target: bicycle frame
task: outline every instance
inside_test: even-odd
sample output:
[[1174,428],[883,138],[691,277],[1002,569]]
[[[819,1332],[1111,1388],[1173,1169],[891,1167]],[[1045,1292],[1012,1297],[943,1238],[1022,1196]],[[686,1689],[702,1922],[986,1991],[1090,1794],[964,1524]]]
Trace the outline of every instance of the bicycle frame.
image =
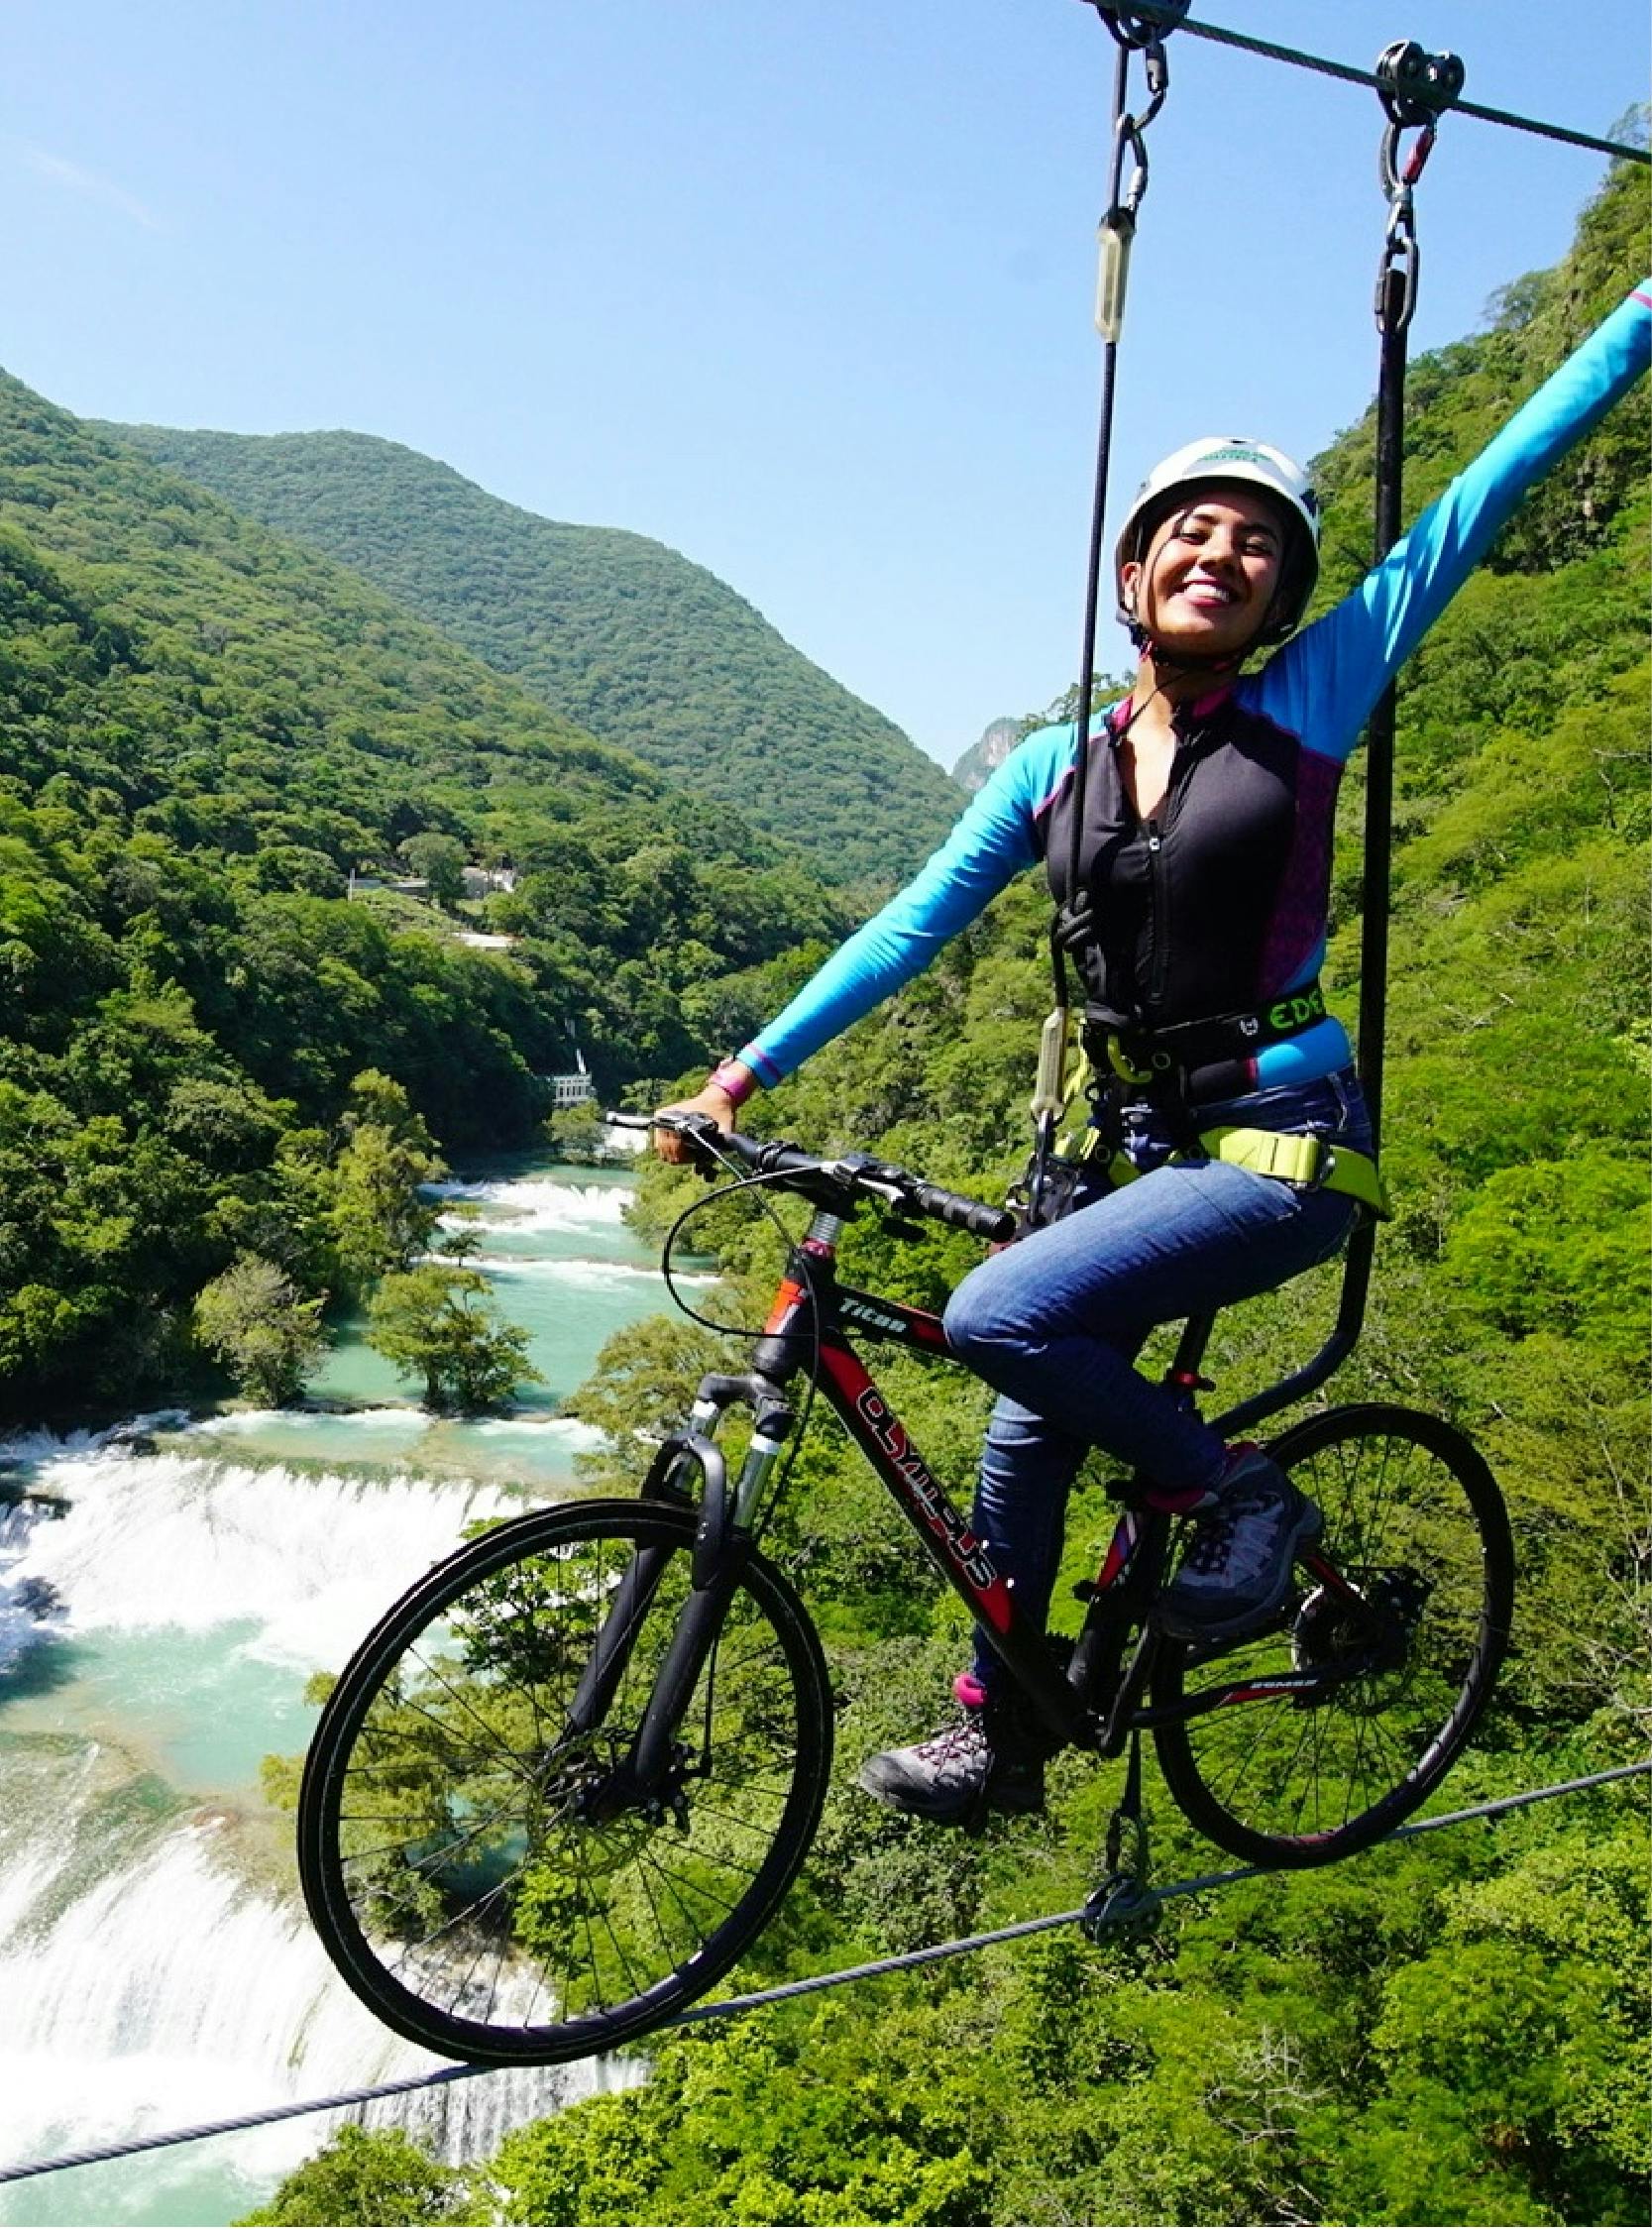
[[[657,1788],[683,1708],[715,1642],[723,1597],[717,1581],[740,1554],[770,1472],[795,1423],[787,1390],[800,1374],[817,1385],[953,1591],[959,1595],[1032,1706],[1051,1742],[1117,1756],[1135,1731],[1240,1703],[1304,1699],[1373,1669],[1380,1645],[1335,1665],[1215,1684],[1160,1709],[1143,1704],[1159,1649],[1166,1645],[1147,1616],[1163,1578],[1173,1520],[1145,1501],[1126,1500],[1097,1578],[1084,1586],[1089,1613],[1064,1670],[1042,1629],[1020,1615],[1011,1583],[938,1482],[849,1339],[853,1327],[933,1362],[950,1360],[939,1315],[838,1282],[835,1254],[846,1216],[818,1207],[808,1236],[792,1250],[748,1373],[703,1380],[688,1426],[659,1449],[641,1493],[692,1501],[687,1477],[698,1474],[702,1489],[693,1586],[669,1663],[663,1667],[627,1776],[632,1791]],[[753,1407],[756,1429],[732,1494],[713,1434],[723,1411],[737,1401]],[[622,1659],[638,1585],[651,1592],[651,1576],[629,1575],[599,1643],[597,1664]],[[1205,1316],[1187,1324],[1166,1380],[1192,1397],[1212,1320]],[[1303,1558],[1318,1583],[1359,1611],[1364,1600],[1319,1551]],[[596,1673],[591,1700],[601,1714],[603,1677]]]

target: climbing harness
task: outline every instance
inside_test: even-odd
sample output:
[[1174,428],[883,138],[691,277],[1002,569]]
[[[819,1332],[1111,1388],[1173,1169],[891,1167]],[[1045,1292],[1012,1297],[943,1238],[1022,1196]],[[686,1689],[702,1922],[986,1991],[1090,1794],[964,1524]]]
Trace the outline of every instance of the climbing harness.
[[[1195,1131],[1168,1158],[1172,1168],[1201,1160],[1218,1161],[1312,1191],[1326,1190],[1350,1197],[1380,1221],[1392,1216],[1391,1204],[1375,1161],[1365,1153],[1310,1133],[1275,1132],[1250,1126],[1221,1125]],[[1071,1098],[1089,1106],[1089,1117],[1059,1137],[1049,1162],[1044,1204],[1047,1221],[1068,1210],[1081,1180],[1094,1170],[1115,1190],[1144,1174],[1123,1147],[1122,1135],[1109,1102],[1090,1095],[1091,1066],[1087,1054],[1081,1057]]]

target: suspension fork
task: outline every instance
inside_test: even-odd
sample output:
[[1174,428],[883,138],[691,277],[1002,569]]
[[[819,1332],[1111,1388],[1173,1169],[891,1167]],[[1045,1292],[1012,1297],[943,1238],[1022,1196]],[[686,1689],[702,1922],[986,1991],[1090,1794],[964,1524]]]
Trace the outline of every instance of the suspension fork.
[[[630,1660],[631,1650],[673,1551],[649,1546],[634,1554],[622,1575],[569,1708],[569,1732],[587,1733],[604,1721]],[[640,1499],[667,1501],[679,1506],[693,1504],[687,1477],[697,1470],[702,1481],[702,1503],[720,1505],[726,1502],[724,1459],[721,1452],[701,1428],[714,1421],[716,1413],[702,1397],[696,1401],[687,1430],[671,1436],[658,1450],[640,1489]]]
[[[624,1777],[644,1799],[660,1787],[673,1759],[676,1732],[713,1652],[752,1542],[750,1530],[770,1475],[797,1421],[787,1396],[788,1384],[807,1364],[815,1338],[816,1280],[828,1281],[843,1217],[820,1207],[799,1253],[812,1259],[789,1263],[748,1373],[735,1376],[713,1374],[702,1381],[689,1425],[674,1454],[663,1448],[646,1482],[680,1478],[682,1458],[691,1459],[703,1475],[704,1491],[693,1550],[692,1585],[647,1704]],[[737,1403],[751,1406],[753,1432],[733,1493],[728,1495],[724,1463],[712,1438],[727,1409]],[[658,1569],[638,1579],[656,1589],[666,1552],[652,1552],[661,1558]]]
[[[672,1762],[675,1733],[713,1651],[748,1550],[750,1521],[794,1420],[780,1386],[756,1372],[739,1377],[711,1376],[703,1381],[685,1430],[668,1438],[657,1453],[641,1488],[642,1497],[692,1506],[696,1499],[690,1481],[699,1478],[699,1515],[691,1556],[691,1587],[654,1682],[622,1778],[628,1798],[645,1797],[659,1788]],[[586,1733],[603,1722],[624,1675],[638,1634],[675,1550],[650,1546],[633,1555],[621,1579],[570,1707],[571,1730]],[[726,1408],[747,1401],[754,1410],[754,1432],[733,1491],[729,1493],[725,1460],[714,1437]]]

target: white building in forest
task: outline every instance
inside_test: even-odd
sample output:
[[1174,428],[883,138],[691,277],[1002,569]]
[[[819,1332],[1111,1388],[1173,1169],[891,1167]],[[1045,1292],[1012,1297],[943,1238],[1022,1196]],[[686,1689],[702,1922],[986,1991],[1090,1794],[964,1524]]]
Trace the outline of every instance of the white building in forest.
[[574,1048],[577,1066],[575,1071],[552,1075],[549,1079],[553,1094],[553,1108],[558,1110],[575,1107],[596,1100],[596,1089],[576,1042]]

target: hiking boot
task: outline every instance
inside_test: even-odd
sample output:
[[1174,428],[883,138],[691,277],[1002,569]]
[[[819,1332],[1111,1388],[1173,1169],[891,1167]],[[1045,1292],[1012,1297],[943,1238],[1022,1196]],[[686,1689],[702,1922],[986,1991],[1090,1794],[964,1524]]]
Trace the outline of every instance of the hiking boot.
[[1320,1537],[1322,1512],[1261,1449],[1237,1450],[1214,1506],[1200,1512],[1174,1580],[1158,1600],[1157,1622],[1164,1633],[1198,1643],[1236,1640],[1267,1626],[1290,1593],[1293,1561],[1303,1546]]
[[1017,1738],[1011,1711],[991,1704],[980,1681],[965,1673],[954,1681],[955,1717],[935,1734],[918,1743],[873,1755],[864,1762],[858,1778],[861,1787],[890,1808],[944,1825],[974,1825],[989,1811],[1024,1813],[1041,1809],[1044,1802],[1044,1758]]

